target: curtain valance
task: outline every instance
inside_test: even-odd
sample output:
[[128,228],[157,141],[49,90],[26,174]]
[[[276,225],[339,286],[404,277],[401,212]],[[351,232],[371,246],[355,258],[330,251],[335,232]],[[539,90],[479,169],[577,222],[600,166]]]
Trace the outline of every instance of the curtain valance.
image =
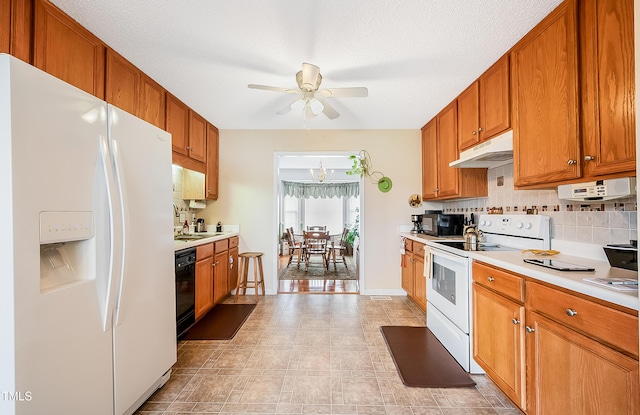
[[284,194],[288,196],[299,198],[310,198],[308,197],[319,198],[346,197],[359,197],[359,182],[329,183],[305,183],[286,181],[282,181]]

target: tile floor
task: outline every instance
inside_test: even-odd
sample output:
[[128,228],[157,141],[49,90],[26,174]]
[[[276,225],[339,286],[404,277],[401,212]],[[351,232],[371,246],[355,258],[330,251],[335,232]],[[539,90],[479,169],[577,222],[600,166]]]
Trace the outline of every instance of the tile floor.
[[[367,295],[289,294],[261,297],[257,307],[234,338],[228,341],[185,341],[178,344],[178,359],[169,382],[143,405],[136,414],[141,415],[216,414],[371,414],[458,415],[521,414],[487,377],[479,375],[473,377],[477,384],[475,388],[442,389],[410,388],[402,384],[379,329],[380,325],[424,325],[424,316],[412,302],[404,297],[393,297],[389,300],[373,300]],[[252,302],[252,297],[240,298],[238,302]],[[225,302],[236,302],[232,297]]]

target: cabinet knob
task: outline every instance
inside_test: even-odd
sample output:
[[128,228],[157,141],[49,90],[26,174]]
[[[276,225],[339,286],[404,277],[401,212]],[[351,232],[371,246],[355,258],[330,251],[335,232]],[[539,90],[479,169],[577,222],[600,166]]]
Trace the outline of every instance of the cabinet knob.
[[533,327],[525,326],[525,328],[528,333],[532,333],[535,332],[535,329],[531,328]]
[[571,317],[575,316],[579,313],[578,312],[572,309],[568,308],[565,311],[568,316]]
[[481,128],[480,126],[478,129],[479,132],[482,132],[483,130],[482,126]]
[[494,277],[489,276],[488,279],[489,282],[493,282],[495,280]]
[[584,158],[585,161],[591,161],[595,160],[595,157],[594,156],[586,155]]
[[476,131],[472,131],[472,135],[476,135],[478,133]]
[[190,149],[191,151],[195,151],[196,149],[192,147]]
[[515,318],[513,318],[512,321],[513,324],[516,325],[520,323],[520,320],[518,320]]
[[567,162],[568,165],[573,165],[577,163],[577,161],[572,159],[569,159]]
[[190,150],[190,147],[188,146],[185,148],[188,150]]
[[436,193],[440,190],[437,188],[432,190],[434,191],[432,192],[436,192]]

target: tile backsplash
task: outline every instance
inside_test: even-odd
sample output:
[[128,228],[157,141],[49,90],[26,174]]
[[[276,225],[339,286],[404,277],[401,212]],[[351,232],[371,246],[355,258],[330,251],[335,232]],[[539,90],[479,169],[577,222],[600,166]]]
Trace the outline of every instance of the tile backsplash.
[[637,239],[637,203],[635,197],[602,202],[572,202],[558,199],[557,190],[515,190],[513,186],[513,163],[488,170],[488,197],[448,202],[443,203],[443,211],[451,213],[485,213],[493,209],[502,209],[503,214],[516,213],[520,214],[530,209],[536,209],[539,214],[548,215],[551,219],[551,236],[556,239],[604,245],[610,243],[627,243],[632,239]]

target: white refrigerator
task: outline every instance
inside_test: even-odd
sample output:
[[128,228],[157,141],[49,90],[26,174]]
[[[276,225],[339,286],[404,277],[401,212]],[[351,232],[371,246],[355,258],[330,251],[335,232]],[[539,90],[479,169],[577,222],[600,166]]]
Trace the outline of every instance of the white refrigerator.
[[0,237],[0,414],[131,414],[167,379],[176,360],[175,297],[172,202],[171,135],[9,55],[0,54],[0,217],[3,223]]

